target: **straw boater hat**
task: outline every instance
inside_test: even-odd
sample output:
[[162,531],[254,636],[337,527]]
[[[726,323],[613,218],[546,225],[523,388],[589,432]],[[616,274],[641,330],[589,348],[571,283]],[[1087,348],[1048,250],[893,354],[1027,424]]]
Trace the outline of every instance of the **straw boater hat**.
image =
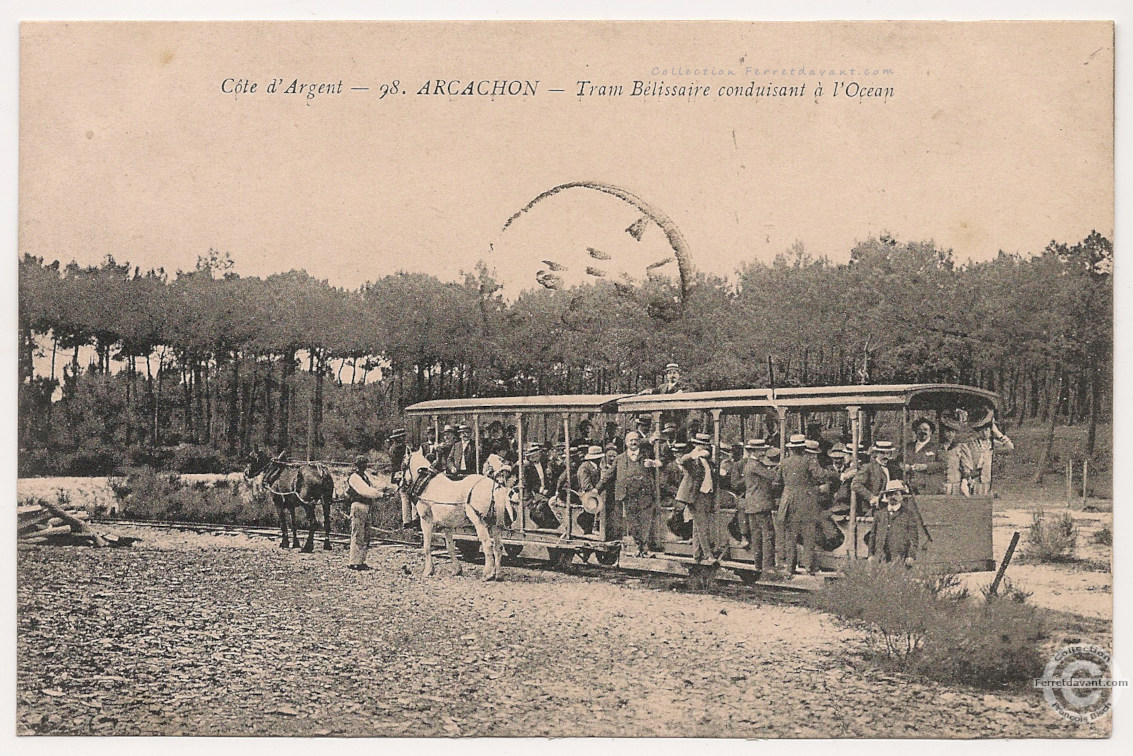
[[768,450],[769,446],[766,440],[762,438],[755,438],[751,439],[748,439],[745,444],[745,448],[750,451],[763,451]]
[[833,445],[827,453],[829,457],[849,457],[850,453],[844,444],[838,442]]
[[368,467],[369,463],[369,458],[365,455],[356,455],[353,461],[354,468],[363,468]]
[[467,432],[471,432],[471,428],[465,424],[459,424],[456,429],[460,433]]
[[666,423],[661,431],[661,436],[672,436],[676,434],[677,427],[674,423]]
[[870,454],[892,454],[896,452],[896,449],[891,441],[883,440],[879,440],[874,442],[874,443],[870,450]]
[[712,442],[711,436],[705,433],[698,433],[693,437],[692,442],[695,445],[707,447],[711,446]]
[[787,448],[798,449],[805,448],[807,439],[803,434],[792,434],[789,438],[787,445],[786,443]]
[[604,456],[604,452],[602,447],[596,445],[592,445],[587,448],[587,451],[584,460],[601,460]]
[[671,445],[674,452],[682,452],[688,449],[688,443],[684,442],[677,442]]
[[669,362],[665,367],[663,371],[668,372],[672,370],[680,370],[680,366],[674,362]]
[[393,439],[402,438],[406,436],[407,432],[405,428],[398,428],[391,431],[389,435],[389,439]]
[[806,452],[808,453],[818,455],[821,451],[821,446],[817,440],[810,439],[806,439],[804,446]]
[[781,454],[779,449],[772,447],[767,450],[763,455],[763,459],[766,464],[771,465],[778,464]]
[[532,453],[540,451],[544,449],[543,445],[537,441],[530,441],[526,446],[525,453]]
[[882,493],[882,496],[887,496],[894,493],[898,493],[905,494],[910,493],[902,480],[891,480],[887,483],[886,487]]
[[457,433],[457,428],[450,424],[443,425],[442,433]]

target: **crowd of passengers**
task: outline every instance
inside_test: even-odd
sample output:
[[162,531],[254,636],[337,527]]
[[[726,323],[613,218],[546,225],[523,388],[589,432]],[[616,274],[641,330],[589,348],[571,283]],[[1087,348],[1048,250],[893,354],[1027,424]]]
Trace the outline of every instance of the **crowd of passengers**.
[[[1012,450],[1012,441],[998,429],[991,413],[970,420],[963,411],[941,418],[939,430],[935,421],[921,416],[912,425],[913,437],[902,452],[892,441],[877,439],[863,452],[855,471],[847,444],[826,439],[820,424],[809,424],[806,433],[789,435],[781,460],[779,430],[773,417],[765,417],[763,436],[714,450],[713,440],[694,419],[682,426],[670,421],[655,430],[650,415],[637,416],[629,430],[607,421],[600,435],[586,418],[570,434],[570,446],[530,441],[524,446],[522,477],[519,473],[519,443],[515,426],[494,421],[487,426],[477,455],[471,426],[445,424],[439,440],[420,447],[435,472],[457,477],[478,471],[519,492],[536,526],[554,530],[560,525],[552,505],[566,501],[577,503],[587,496],[600,496],[606,516],[620,523],[631,556],[646,557],[660,549],[665,529],[691,539],[695,562],[719,561],[728,545],[726,536],[712,532],[711,521],[719,490],[723,507],[737,511],[733,532],[752,550],[754,567],[767,577],[791,578],[799,568],[812,573],[818,569],[816,552],[841,544],[841,532],[834,521],[848,519],[853,491],[858,515],[873,515],[867,542],[871,559],[913,564],[929,537],[915,503],[914,495],[986,495],[990,493],[993,450]],[[406,453],[404,430],[392,436],[389,451],[394,470],[399,470]],[[664,384],[653,393],[679,392],[679,372],[670,364]],[[583,528],[597,527],[597,518],[591,519]],[[674,513],[662,520],[663,509]]]

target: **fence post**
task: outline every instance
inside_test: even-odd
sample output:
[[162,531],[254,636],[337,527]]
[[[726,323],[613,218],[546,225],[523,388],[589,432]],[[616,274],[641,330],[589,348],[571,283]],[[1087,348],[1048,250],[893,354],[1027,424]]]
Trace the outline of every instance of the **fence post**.
[[1083,472],[1082,495],[1082,503],[1083,509],[1084,511],[1088,503],[1088,457],[1083,460]]
[[1072,458],[1068,458],[1066,464],[1066,471],[1065,475],[1066,483],[1066,503],[1067,509],[1071,509],[1073,496],[1072,485]]

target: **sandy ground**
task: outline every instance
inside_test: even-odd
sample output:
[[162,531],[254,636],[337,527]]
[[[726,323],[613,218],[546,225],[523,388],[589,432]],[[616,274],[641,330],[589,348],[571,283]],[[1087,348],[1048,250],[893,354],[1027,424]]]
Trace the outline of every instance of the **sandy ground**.
[[395,546],[371,551],[372,572],[347,572],[343,550],[306,555],[278,549],[273,539],[235,535],[219,536],[122,527],[117,532],[146,539],[125,550],[21,545],[18,552],[17,729],[23,734],[398,735],[840,737],[1053,737],[1105,735],[1110,722],[1075,726],[1056,716],[1033,689],[991,693],[911,680],[880,671],[864,659],[865,635],[810,609],[513,567],[505,567],[503,583],[482,583],[475,565],[458,578],[444,559],[436,577],[420,579],[421,554]]

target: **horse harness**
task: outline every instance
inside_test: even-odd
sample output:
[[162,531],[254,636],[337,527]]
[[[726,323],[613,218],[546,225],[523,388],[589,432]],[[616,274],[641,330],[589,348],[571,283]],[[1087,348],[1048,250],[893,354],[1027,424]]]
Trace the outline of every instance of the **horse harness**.
[[[274,496],[278,496],[284,499],[289,496],[294,496],[303,506],[310,506],[312,503],[303,498],[298,491],[298,483],[301,472],[302,465],[281,461],[273,460],[268,464],[278,466],[279,468],[294,467],[301,468],[296,472],[295,481],[295,485],[291,491],[279,491],[270,484],[265,484],[265,489]],[[314,467],[321,475],[330,476],[329,468],[321,462],[310,462],[309,465]]]

